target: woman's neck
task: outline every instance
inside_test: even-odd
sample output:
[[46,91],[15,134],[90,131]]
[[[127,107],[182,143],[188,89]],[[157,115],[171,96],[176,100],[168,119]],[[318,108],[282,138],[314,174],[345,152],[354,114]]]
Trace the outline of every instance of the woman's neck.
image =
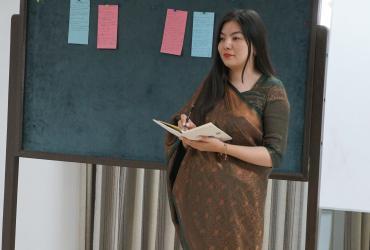
[[254,84],[261,75],[261,73],[253,68],[254,67],[248,67],[249,65],[246,66],[243,76],[243,82],[242,79],[242,74],[243,68],[235,70],[230,69],[229,74],[229,81],[234,85],[238,86],[242,85],[249,86],[253,86]]

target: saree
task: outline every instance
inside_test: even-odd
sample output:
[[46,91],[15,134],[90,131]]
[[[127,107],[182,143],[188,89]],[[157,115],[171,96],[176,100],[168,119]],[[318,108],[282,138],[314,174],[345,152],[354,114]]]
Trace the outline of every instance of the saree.
[[[225,161],[218,153],[210,152],[202,152],[192,148],[184,149],[180,141],[168,133],[166,140],[166,150],[168,162],[167,179],[167,188],[172,219],[175,226],[176,232],[180,239],[183,249],[200,250],[210,249],[247,250],[251,249],[256,250],[262,249],[265,201],[267,190],[268,177],[271,172],[272,168],[255,165],[230,156]],[[264,145],[263,120],[257,109],[253,108],[233,86],[229,85],[225,89],[224,99],[218,102],[206,116],[205,122],[212,122],[218,127],[230,135],[233,139],[227,143],[238,145],[251,146]],[[280,104],[287,110],[287,100],[285,90],[281,87],[273,94],[266,94],[265,103],[270,98],[285,100]],[[179,114],[184,113],[190,108],[190,103],[194,103],[200,90],[198,89],[188,104],[173,117],[173,123],[177,123]],[[286,143],[284,132],[273,139],[281,144]],[[258,83],[270,92],[274,86]],[[284,128],[288,127],[285,121]]]

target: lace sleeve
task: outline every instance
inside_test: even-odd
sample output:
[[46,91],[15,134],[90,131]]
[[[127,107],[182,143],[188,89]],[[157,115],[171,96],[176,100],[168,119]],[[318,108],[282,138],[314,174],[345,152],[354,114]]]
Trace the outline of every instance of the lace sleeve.
[[263,121],[264,131],[263,140],[263,144],[267,149],[271,157],[273,168],[279,167],[281,160],[282,156],[285,151],[287,143],[288,129],[290,106],[284,86],[281,84],[274,84],[269,90],[267,94],[267,100],[266,105],[264,110]]

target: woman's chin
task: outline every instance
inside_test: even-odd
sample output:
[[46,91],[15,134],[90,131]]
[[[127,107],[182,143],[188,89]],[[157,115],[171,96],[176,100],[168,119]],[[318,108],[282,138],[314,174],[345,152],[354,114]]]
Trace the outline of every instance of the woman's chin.
[[231,63],[224,63],[225,66],[230,70],[236,70],[238,68],[237,65],[235,65]]

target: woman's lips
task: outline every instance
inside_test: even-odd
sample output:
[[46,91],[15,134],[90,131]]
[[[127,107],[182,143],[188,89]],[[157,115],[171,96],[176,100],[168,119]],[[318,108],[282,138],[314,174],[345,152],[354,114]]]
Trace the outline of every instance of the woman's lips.
[[224,52],[223,57],[227,59],[233,56],[233,55],[226,53],[225,54]]

